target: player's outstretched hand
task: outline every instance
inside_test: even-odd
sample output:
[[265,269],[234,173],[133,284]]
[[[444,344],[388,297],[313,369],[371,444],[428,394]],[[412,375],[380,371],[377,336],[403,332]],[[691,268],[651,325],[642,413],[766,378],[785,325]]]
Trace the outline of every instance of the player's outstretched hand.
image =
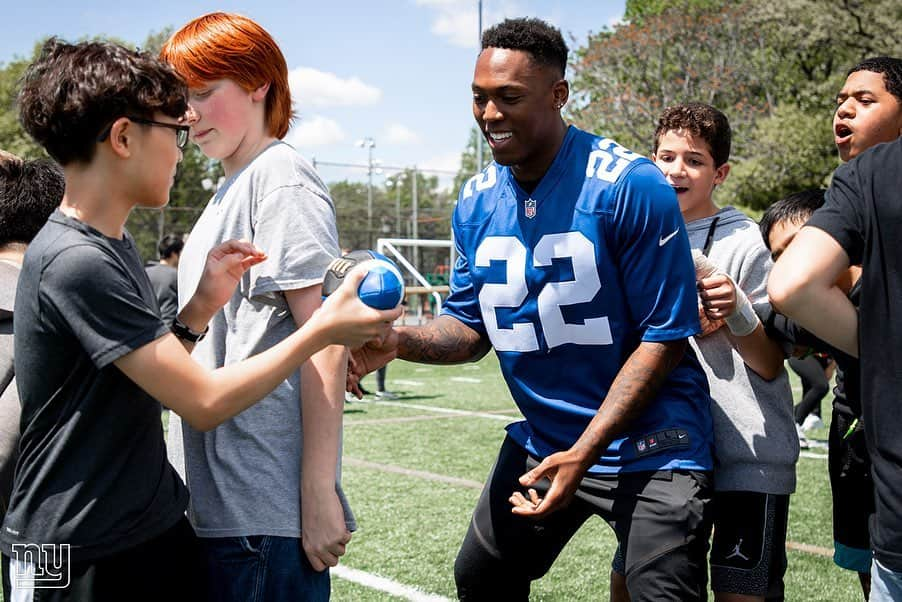
[[360,381],[365,375],[377,370],[396,358],[398,353],[398,345],[399,337],[397,332],[393,328],[382,341],[371,341],[361,347],[350,350],[348,364],[346,390],[354,395],[360,400],[363,396],[363,392],[359,385]]
[[571,501],[588,467],[581,456],[571,449],[563,452],[557,452],[547,457],[537,466],[520,477],[520,484],[528,488],[544,479],[549,479],[550,485],[544,498],[539,497],[534,489],[528,489],[528,498],[520,492],[514,492],[509,499],[514,514],[539,518],[547,515],[568,505]]
[[251,243],[244,240],[228,240],[211,249],[208,254],[202,275],[195,293],[190,302],[199,304],[207,310],[211,315],[220,309],[232,296],[241,278],[249,268],[263,261],[267,258],[266,254]]
[[351,348],[358,348],[369,342],[381,344],[391,332],[391,323],[401,315],[403,310],[401,306],[387,310],[378,310],[364,304],[357,295],[358,286],[366,275],[366,268],[356,267],[348,273],[343,284],[323,302],[322,306],[315,311],[310,320],[314,321],[325,330],[332,344],[344,345]]

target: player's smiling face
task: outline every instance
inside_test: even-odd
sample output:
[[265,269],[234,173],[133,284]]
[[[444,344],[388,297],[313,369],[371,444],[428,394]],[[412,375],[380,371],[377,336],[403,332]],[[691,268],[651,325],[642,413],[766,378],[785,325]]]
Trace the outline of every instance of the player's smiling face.
[[527,52],[500,48],[488,48],[482,51],[477,61],[472,85],[474,116],[497,162],[511,167],[516,178],[523,182],[540,180],[553,161],[566,132],[566,126],[560,118],[560,107],[566,102],[569,89],[566,81],[560,78],[553,68],[538,64]]
[[716,168],[709,144],[701,138],[683,130],[668,130],[658,139],[657,151],[651,157],[676,192],[680,208],[686,222],[715,214],[717,209],[712,200],[713,188],[724,181],[729,171],[729,163]]
[[842,160],[849,161],[872,146],[884,142],[889,142],[902,135],[902,102],[886,89],[884,74],[863,70],[850,74],[837,97],[837,109],[833,120],[834,140]]

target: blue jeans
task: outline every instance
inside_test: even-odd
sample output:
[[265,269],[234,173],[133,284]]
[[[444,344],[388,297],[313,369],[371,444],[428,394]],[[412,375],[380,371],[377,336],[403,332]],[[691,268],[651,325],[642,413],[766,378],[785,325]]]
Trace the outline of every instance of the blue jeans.
[[870,597],[869,598],[870,602],[890,602],[902,600],[902,573],[893,571],[885,567],[878,561],[875,558],[871,567],[871,577],[872,581]]
[[300,539],[271,536],[245,536],[247,537],[201,538],[206,558],[209,583],[209,601],[216,602],[328,601],[330,596],[330,580],[329,571],[316,572],[311,566],[302,548]]

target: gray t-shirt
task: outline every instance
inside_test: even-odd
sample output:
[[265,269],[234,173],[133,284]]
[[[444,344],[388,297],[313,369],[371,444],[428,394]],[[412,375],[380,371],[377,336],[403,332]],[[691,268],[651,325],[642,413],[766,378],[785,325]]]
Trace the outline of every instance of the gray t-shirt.
[[158,301],[162,320],[166,325],[171,324],[178,312],[177,269],[171,266],[160,263],[152,263],[144,266]]
[[[715,436],[715,489],[722,491],[750,491],[777,494],[788,494],[794,492],[796,483],[795,466],[800,451],[792,410],[792,392],[784,369],[775,380],[766,381],[749,368],[731,344],[725,326],[704,338],[692,337],[690,341],[708,378],[711,394]],[[755,222],[733,207],[725,207],[714,216],[693,221],[686,225],[692,249],[702,250],[713,220],[718,218],[708,258],[733,279],[746,294],[760,316],[770,306],[766,293],[766,282],[772,263]]]
[[13,333],[13,308],[18,277],[20,269],[18,265],[0,259],[0,517],[4,515],[9,504],[14,469],[17,453],[20,413],[20,406],[14,372]]
[[21,437],[11,502],[3,525],[0,548],[9,555],[14,544],[71,544],[71,561],[84,561],[109,556],[157,537],[182,519],[189,494],[167,460],[159,404],[115,366],[114,361],[168,333],[160,318],[157,303],[131,236],[115,240],[56,210],[27,249],[18,285],[14,316],[15,338],[15,369],[22,404]]
[[[208,250],[228,239],[247,239],[267,253],[268,259],[247,271],[233,297],[210,322],[208,335],[196,347],[192,355],[203,365],[212,369],[237,362],[269,348],[297,329],[282,291],[304,288],[321,282],[328,263],[339,253],[335,211],[325,186],[310,165],[288,144],[277,142],[268,147],[247,166],[227,180],[210,201],[189,236],[179,263],[179,290],[180,308],[195,294]],[[208,433],[196,431],[173,416],[169,432],[170,460],[185,476],[191,495],[188,516],[199,537],[262,535],[301,537],[300,484],[302,441],[299,369],[263,400]],[[339,485],[337,489],[351,530],[357,526]]]

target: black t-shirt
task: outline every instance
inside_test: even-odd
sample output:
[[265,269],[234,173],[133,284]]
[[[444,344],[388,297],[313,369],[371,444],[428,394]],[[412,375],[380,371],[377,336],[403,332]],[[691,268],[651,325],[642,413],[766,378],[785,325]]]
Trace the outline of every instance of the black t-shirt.
[[170,266],[158,263],[152,263],[144,266],[149,278],[159,306],[161,318],[165,324],[170,325],[178,313],[178,270]]
[[862,412],[869,453],[872,459],[876,494],[876,514],[870,530],[876,558],[893,571],[902,571],[902,235],[902,137],[893,142],[876,146],[838,169],[827,192],[825,205],[814,214],[808,224],[823,230],[833,237],[847,253],[852,264],[862,264],[859,334]]
[[0,534],[0,550],[11,555],[13,544],[69,544],[72,561],[85,561],[107,556],[150,540],[177,523],[187,506],[187,490],[167,460],[160,418],[161,405],[130,380],[112,362],[169,331],[160,319],[154,294],[130,236],[116,241],[56,210],[28,248],[20,276],[14,314],[15,366],[22,405],[20,452],[10,506]]

